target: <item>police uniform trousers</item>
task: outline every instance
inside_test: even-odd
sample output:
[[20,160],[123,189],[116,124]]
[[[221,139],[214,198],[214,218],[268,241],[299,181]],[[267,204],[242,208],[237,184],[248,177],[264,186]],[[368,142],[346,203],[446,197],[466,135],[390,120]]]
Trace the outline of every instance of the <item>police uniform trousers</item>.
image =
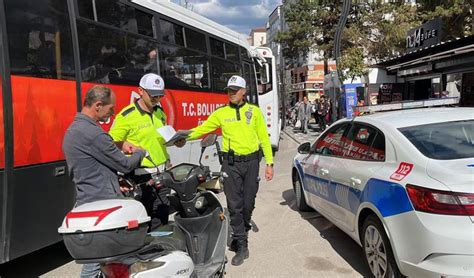
[[260,159],[257,157],[247,161],[240,161],[236,160],[233,165],[229,165],[228,161],[225,157],[222,164],[222,171],[228,174],[228,177],[224,179],[224,190],[226,197],[227,205],[230,215],[230,224],[233,230],[232,238],[236,240],[247,240],[247,233],[251,228],[251,218],[255,203],[256,194],[257,194],[259,186],[259,165]]

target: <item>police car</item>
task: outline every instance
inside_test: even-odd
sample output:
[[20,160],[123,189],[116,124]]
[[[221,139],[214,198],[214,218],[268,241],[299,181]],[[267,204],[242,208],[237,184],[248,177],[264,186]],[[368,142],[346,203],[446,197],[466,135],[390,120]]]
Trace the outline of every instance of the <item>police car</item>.
[[474,276],[474,108],[422,108],[387,112],[340,120],[334,124],[313,142],[300,145],[293,163],[292,176],[297,208],[302,211],[314,209],[336,225],[362,246],[366,263],[375,277],[431,277]]

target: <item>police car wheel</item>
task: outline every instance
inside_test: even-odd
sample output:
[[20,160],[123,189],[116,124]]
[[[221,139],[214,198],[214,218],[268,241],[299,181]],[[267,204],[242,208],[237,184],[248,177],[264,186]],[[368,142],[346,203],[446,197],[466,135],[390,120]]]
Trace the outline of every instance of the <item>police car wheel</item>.
[[390,243],[382,225],[378,218],[374,215],[370,215],[365,221],[361,231],[362,239],[362,244],[365,255],[365,261],[370,270],[372,275],[377,278],[393,278],[404,277],[400,272],[394,258]]
[[305,212],[307,211],[311,211],[311,208],[307,205],[303,191],[302,185],[299,177],[296,177],[294,184],[294,187],[296,199],[296,205],[299,211]]

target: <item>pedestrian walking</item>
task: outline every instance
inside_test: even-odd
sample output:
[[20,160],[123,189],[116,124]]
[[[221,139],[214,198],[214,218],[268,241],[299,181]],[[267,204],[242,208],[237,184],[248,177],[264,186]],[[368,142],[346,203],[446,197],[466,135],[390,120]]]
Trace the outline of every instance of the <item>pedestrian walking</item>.
[[318,125],[318,116],[317,111],[318,105],[318,101],[319,100],[315,99],[312,104],[311,109],[312,115],[315,121],[315,124]]
[[327,125],[327,116],[329,112],[329,104],[324,95],[320,97],[320,99],[317,110],[319,126],[321,132],[325,130]]
[[[101,121],[106,122],[114,112],[115,96],[111,89],[101,86],[95,86],[88,91],[85,97],[84,105],[81,112],[77,114],[73,122],[66,131],[62,146],[69,172],[76,187],[76,206],[95,201],[123,197],[122,193],[129,189],[119,187],[117,171],[128,173],[135,169],[146,155],[144,150],[124,142],[122,151],[132,155],[127,156],[115,145],[112,139],[96,122]],[[100,273],[100,264],[84,264],[81,273],[81,277],[97,277]]]
[[[135,170],[131,177],[135,182],[144,184],[141,187],[141,194],[138,198],[144,205],[148,214],[152,219],[151,228],[160,224],[167,224],[169,215],[169,201],[166,196],[170,192],[170,188],[163,188],[157,189],[145,183],[151,179],[151,174],[159,171],[163,171],[169,163],[169,156],[166,148],[164,139],[157,130],[165,125],[167,120],[166,114],[160,105],[160,100],[165,94],[164,90],[165,86],[163,79],[159,75],[152,73],[147,73],[140,80],[138,89],[138,93],[140,97],[138,100],[122,109],[116,118],[109,132],[115,142],[120,145],[122,142],[127,141],[146,150],[150,155],[142,160],[139,168]],[[174,143],[178,147],[183,147],[185,140]],[[159,219],[160,223],[156,222]]]
[[306,134],[307,132],[309,119],[311,118],[311,105],[308,101],[307,97],[305,95],[303,98],[303,101],[298,108],[298,120],[302,121],[301,122],[301,131]]
[[273,159],[271,146],[264,118],[262,113],[258,106],[250,104],[245,101],[246,83],[242,77],[235,75],[229,79],[226,89],[229,99],[229,104],[214,111],[202,125],[193,129],[188,139],[194,139],[220,128],[222,129],[223,157],[222,171],[229,175],[224,181],[224,190],[230,215],[230,222],[233,232],[230,250],[237,252],[230,262],[234,265],[241,265],[249,257],[248,240],[248,232],[251,228],[251,218],[259,185],[260,146],[263,151],[266,163],[265,177],[268,182],[273,178]]

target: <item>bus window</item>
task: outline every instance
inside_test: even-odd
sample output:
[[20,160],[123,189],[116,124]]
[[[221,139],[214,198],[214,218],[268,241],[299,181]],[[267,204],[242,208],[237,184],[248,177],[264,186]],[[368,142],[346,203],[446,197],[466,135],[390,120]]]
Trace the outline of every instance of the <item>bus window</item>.
[[83,81],[102,83],[125,84],[136,85],[143,74],[147,72],[158,72],[157,63],[157,52],[155,48],[156,41],[124,32],[107,28],[90,23],[78,21],[78,29],[81,64],[81,73]]
[[77,4],[78,8],[79,16],[82,17],[92,20],[95,20],[93,3],[92,0],[77,0]]
[[113,26],[117,27],[126,31],[132,32],[148,36],[153,37],[152,19],[153,19],[152,15],[146,13],[126,5],[115,0],[102,0],[98,1],[88,0],[78,0],[79,15],[82,17],[101,22]]
[[49,1],[41,0],[35,1],[19,0],[11,1],[4,1],[7,12],[6,15],[7,33],[10,53],[10,62],[12,74],[27,76],[41,77],[59,79],[74,79],[74,63],[70,27],[66,1]]
[[221,41],[216,39],[210,38],[210,40],[211,54],[222,58],[225,58],[224,51],[224,43]]
[[[3,121],[4,123],[3,110],[3,99],[2,88],[2,84],[3,68],[2,69],[3,61],[3,54],[1,46],[0,49],[0,170],[5,168],[5,159],[4,138],[4,126]],[[4,182],[0,182],[1,185]]]
[[212,64],[212,72],[211,77],[213,90],[217,92],[224,92],[224,88],[227,86],[227,82],[229,78],[233,75],[240,75],[240,69],[238,65],[231,62],[229,62],[216,58],[212,58],[211,62]]
[[165,20],[160,20],[159,22],[160,28],[159,37],[160,35],[162,41],[182,46],[184,46],[184,44],[183,27]]
[[200,91],[209,89],[208,72],[209,61],[207,56],[198,53],[184,48],[173,46],[161,46],[160,49],[162,56],[163,65],[162,70],[166,88],[173,89],[181,89],[196,90]]
[[250,81],[251,79],[250,74],[251,72],[250,67],[251,67],[249,63],[243,63],[243,76],[246,81],[246,88],[248,92],[250,89]]
[[150,37],[154,37],[153,30],[153,26],[152,22],[153,20],[153,16],[139,10],[135,10],[135,16],[137,24],[137,30],[138,34],[140,34],[145,35]]
[[245,59],[250,60],[250,56],[248,52],[245,48],[241,47],[240,48],[240,55],[242,59]]
[[239,62],[239,50],[237,46],[230,44],[226,43],[225,46],[226,54],[226,58],[234,61]]
[[248,95],[251,95],[250,100],[253,104],[254,103],[258,104],[257,91],[256,77],[255,68],[254,66],[251,66],[250,81],[250,94]]
[[187,47],[190,48],[203,52],[207,54],[207,50],[206,39],[204,34],[187,28],[185,28],[185,34]]

